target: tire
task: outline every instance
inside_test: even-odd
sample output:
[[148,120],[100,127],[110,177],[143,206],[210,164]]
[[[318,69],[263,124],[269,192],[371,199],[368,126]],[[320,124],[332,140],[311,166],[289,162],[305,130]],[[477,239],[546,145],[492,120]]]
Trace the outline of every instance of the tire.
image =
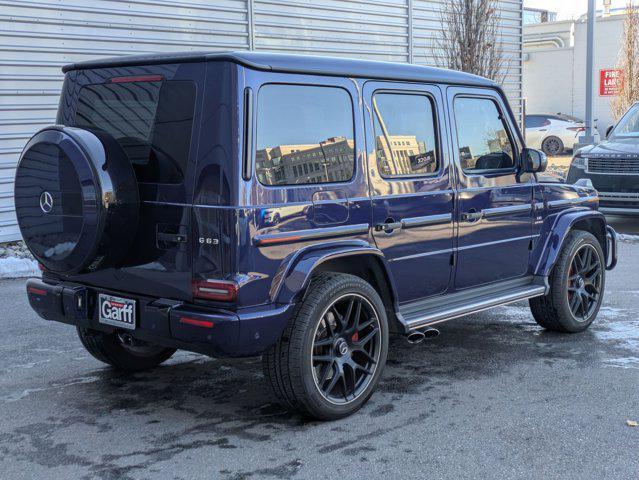
[[549,156],[554,156],[561,155],[564,151],[565,147],[561,139],[555,136],[550,136],[543,140],[541,148],[544,153]]
[[66,275],[119,266],[131,247],[139,220],[139,189],[133,167],[125,152],[112,135],[102,132],[58,125],[45,128],[34,135],[25,146],[16,169],[14,192],[17,221],[25,243],[37,261],[49,271]]
[[[383,302],[371,285],[359,277],[347,274],[321,273],[313,278],[302,301],[297,306],[293,316],[276,345],[270,348],[263,358],[265,376],[278,400],[290,409],[320,420],[334,420],[350,415],[362,407],[375,390],[387,358],[389,333],[387,319]],[[352,367],[355,363],[369,372]]]
[[[593,234],[583,231],[573,231],[569,233],[550,278],[550,290],[547,295],[534,298],[529,300],[531,311],[538,324],[551,331],[574,333],[586,330],[595,319],[602,304],[605,285],[605,261],[602,249],[597,239]],[[598,267],[588,268],[584,263],[583,257],[590,252],[592,265],[597,263]],[[583,265],[583,271],[578,268]]]
[[102,362],[118,369],[129,371],[143,371],[153,368],[167,360],[175,353],[175,349],[169,348],[138,342],[137,346],[127,346],[119,339],[118,334],[114,332],[109,334],[89,329],[79,328],[78,326],[77,332],[81,342],[86,349],[93,357]]

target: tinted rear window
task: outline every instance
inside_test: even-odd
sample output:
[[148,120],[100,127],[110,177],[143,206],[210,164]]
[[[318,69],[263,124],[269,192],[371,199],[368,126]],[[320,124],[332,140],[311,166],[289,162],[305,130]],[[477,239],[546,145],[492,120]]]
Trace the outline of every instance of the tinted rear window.
[[195,83],[188,81],[154,81],[140,82],[112,83],[86,86],[81,89],[75,120],[75,125],[82,128],[103,130],[112,135],[122,147],[133,165],[138,181],[142,183],[178,183],[182,181],[188,158],[191,140],[196,92]]

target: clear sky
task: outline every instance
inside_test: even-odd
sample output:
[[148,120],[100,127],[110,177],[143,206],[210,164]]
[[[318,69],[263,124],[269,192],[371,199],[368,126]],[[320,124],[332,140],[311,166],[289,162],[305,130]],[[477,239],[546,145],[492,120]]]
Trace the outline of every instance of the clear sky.
[[[588,0],[524,0],[524,7],[539,8],[557,12],[558,16],[557,20],[563,20],[576,19],[581,15],[587,13]],[[626,6],[628,0],[612,0],[611,8],[622,8]],[[603,0],[597,0],[597,9],[603,9]]]

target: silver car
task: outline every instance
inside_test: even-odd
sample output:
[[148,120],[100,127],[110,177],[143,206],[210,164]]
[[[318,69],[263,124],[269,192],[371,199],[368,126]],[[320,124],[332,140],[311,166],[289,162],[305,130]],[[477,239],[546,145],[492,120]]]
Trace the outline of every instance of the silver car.
[[[566,150],[572,150],[574,144],[578,142],[578,138],[585,130],[584,122],[580,119],[568,115],[560,114],[553,115],[539,114],[525,115],[525,121],[526,143],[528,147],[542,150],[549,156],[555,156],[563,154]],[[601,140],[595,124],[595,128],[594,135],[596,144]]]

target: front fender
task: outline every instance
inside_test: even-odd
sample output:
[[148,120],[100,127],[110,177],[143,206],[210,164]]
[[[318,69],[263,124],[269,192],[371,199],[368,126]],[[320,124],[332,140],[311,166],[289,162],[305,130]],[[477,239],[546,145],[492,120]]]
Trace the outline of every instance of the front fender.
[[[388,279],[390,279],[390,273],[383,253],[377,248],[362,240],[345,240],[315,245],[311,245],[293,253],[283,260],[273,280],[269,294],[271,301],[281,304],[294,302],[309,284],[312,274],[317,267],[326,261],[349,256],[364,255],[375,255],[380,260]],[[393,298],[397,298],[393,282],[388,281]]]
[[[591,231],[600,240],[607,262],[610,254],[606,238],[606,218],[601,212],[587,208],[577,207],[564,210],[555,215],[547,217],[541,229],[539,240],[532,252],[531,259],[531,270],[534,275],[548,276],[553,268],[562,249],[568,234],[579,223],[578,229]],[[589,228],[581,228],[585,225]]]

